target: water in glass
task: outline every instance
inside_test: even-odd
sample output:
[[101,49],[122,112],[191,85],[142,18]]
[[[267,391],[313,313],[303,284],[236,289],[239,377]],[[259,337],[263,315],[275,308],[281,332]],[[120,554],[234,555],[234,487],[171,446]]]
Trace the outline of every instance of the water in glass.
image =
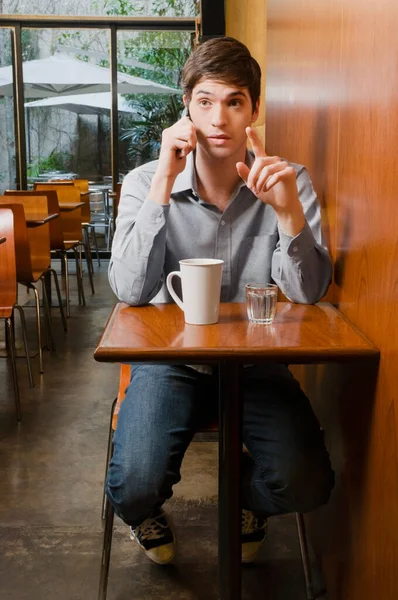
[[268,285],[246,285],[246,302],[249,321],[253,323],[264,324],[271,324],[273,321],[276,313],[277,303],[277,286],[270,284]]

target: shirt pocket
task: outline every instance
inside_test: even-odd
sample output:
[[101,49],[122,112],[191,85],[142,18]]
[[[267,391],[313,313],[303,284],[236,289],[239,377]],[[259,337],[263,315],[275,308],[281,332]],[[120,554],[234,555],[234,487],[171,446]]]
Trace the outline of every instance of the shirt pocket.
[[251,283],[267,283],[271,282],[272,257],[278,241],[278,232],[275,233],[245,238],[240,245],[238,249],[237,264],[237,277],[241,285]]

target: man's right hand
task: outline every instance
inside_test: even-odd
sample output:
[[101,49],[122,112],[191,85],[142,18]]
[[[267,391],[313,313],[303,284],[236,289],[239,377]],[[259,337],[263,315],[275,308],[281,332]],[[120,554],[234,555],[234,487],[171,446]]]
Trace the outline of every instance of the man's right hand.
[[165,177],[174,181],[178,174],[184,170],[186,163],[186,157],[196,146],[197,141],[196,130],[192,122],[189,117],[183,117],[171,127],[164,130],[162,134],[162,140],[156,176]]
[[192,122],[189,117],[184,117],[169,128],[165,129],[162,134],[162,141],[158,164],[156,171],[153,178],[148,198],[161,205],[167,205],[170,201],[170,195],[177,175],[184,170],[186,163],[186,157],[196,146],[197,141],[196,130]]

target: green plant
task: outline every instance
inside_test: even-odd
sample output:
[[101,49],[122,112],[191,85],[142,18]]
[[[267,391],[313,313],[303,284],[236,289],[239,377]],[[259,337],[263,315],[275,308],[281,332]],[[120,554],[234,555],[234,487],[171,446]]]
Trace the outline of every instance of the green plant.
[[181,96],[177,96],[142,95],[140,96],[135,96],[131,104],[140,119],[132,122],[130,127],[124,130],[121,136],[121,140],[129,140],[129,155],[133,161],[135,166],[154,159],[158,157],[160,148],[162,131],[173,124],[180,118],[183,105]]
[[[138,76],[171,86],[176,87],[180,70],[191,52],[191,36],[181,31],[141,31],[128,38],[121,38],[118,43],[118,70],[134,76]],[[107,0],[104,5],[105,13],[113,15],[130,16],[134,14],[167,17],[196,16],[200,13],[199,0],[154,0],[144,6],[142,2],[134,2],[134,12],[132,12],[132,0]],[[122,59],[134,59],[153,68],[147,70],[143,67],[133,67],[124,63]],[[104,62],[104,66],[110,66]]]
[[35,157],[33,161],[28,164],[28,168],[27,173],[28,177],[37,177],[41,173],[48,171],[64,170],[67,169],[70,162],[72,158],[71,154],[67,152],[57,151],[55,149],[46,157]]

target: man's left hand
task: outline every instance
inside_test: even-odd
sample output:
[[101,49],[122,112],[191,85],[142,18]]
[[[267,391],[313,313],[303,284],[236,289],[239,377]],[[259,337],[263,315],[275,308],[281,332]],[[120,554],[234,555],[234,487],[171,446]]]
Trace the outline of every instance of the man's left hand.
[[258,136],[252,128],[248,127],[246,131],[254,152],[255,160],[250,169],[243,161],[236,164],[238,175],[246,182],[247,187],[263,202],[270,205],[274,208],[283,231],[289,235],[297,235],[303,228],[305,224],[305,219],[303,211],[298,195],[296,180],[296,173],[293,167],[278,157],[267,155]]

